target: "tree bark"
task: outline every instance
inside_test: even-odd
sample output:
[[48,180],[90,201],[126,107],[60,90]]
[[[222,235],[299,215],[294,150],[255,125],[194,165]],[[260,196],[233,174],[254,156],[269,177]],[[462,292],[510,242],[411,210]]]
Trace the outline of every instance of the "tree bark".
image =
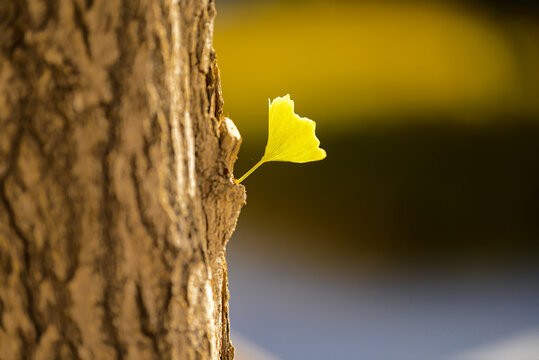
[[232,169],[241,139],[231,120],[223,118],[219,74],[212,45],[214,3],[207,0],[38,0],[14,1],[0,0],[0,359],[232,359],[235,353],[229,338],[228,291],[225,248],[245,199],[244,188],[232,182]]

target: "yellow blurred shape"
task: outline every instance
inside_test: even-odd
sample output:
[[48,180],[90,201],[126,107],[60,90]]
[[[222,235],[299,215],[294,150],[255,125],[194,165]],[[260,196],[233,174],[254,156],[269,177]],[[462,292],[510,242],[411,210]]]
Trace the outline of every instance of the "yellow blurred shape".
[[[486,15],[447,4],[423,2],[321,2],[271,3],[228,8],[218,14],[215,32],[215,45],[221,72],[225,109],[241,128],[253,131],[264,130],[264,112],[259,110],[261,101],[287,91],[302,105],[302,111],[328,120],[324,125],[346,127],[371,120],[411,117],[420,114],[445,114],[449,117],[470,119],[494,117],[516,113],[528,115],[538,113],[539,75],[539,49],[533,41],[521,41],[510,26],[493,22]],[[530,39],[535,34],[525,33]]]

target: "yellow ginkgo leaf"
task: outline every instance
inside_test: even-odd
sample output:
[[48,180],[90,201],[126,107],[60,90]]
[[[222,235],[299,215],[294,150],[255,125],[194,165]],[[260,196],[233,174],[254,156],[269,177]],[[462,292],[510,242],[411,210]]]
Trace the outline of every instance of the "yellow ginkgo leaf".
[[326,153],[323,149],[319,148],[320,143],[315,134],[315,122],[307,118],[301,117],[294,113],[294,103],[287,94],[286,96],[275,98],[269,105],[269,122],[268,141],[266,146],[264,155],[259,162],[236,182],[237,184],[241,182],[262,164],[271,161],[284,161],[300,163],[321,160],[326,157]]

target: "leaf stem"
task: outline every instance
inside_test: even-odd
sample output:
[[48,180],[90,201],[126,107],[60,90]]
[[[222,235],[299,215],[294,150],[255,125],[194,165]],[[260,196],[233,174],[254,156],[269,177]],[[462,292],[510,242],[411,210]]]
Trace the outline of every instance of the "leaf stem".
[[261,165],[265,162],[264,159],[262,159],[255,165],[246,173],[238,180],[235,180],[235,184],[239,184],[240,183],[246,178]]

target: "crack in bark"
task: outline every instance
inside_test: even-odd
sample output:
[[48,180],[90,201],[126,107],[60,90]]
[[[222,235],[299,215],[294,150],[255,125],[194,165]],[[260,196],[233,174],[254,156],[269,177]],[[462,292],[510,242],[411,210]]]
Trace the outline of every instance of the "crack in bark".
[[139,316],[139,321],[141,326],[141,330],[142,334],[148,338],[151,342],[154,353],[157,359],[161,359],[161,353],[159,347],[159,337],[151,327],[148,310],[145,304],[142,291],[142,287],[137,281],[136,286],[136,302],[138,310]]
[[[111,153],[114,149],[117,138],[117,117],[116,110],[113,105],[105,104],[104,106],[106,118],[108,121],[108,128],[107,141],[101,156],[102,180],[102,216],[101,216],[103,227],[103,245],[106,250],[101,260],[102,261],[104,288],[102,305],[104,310],[104,315],[102,319],[102,323],[110,338],[111,343],[115,350],[117,360],[123,360],[126,353],[125,345],[120,340],[118,330],[114,323],[116,316],[115,312],[112,310],[113,294],[117,293],[117,289],[114,284],[117,281],[116,276],[116,263],[117,255],[115,239],[113,235],[114,215],[115,213],[112,208],[116,200],[112,192],[113,181],[109,162]],[[115,77],[115,69],[111,69],[109,73],[111,80],[113,92],[113,100],[110,104],[118,104],[121,98],[121,90]],[[114,67],[118,67],[117,63]]]
[[222,328],[221,359],[223,360],[234,359],[234,348],[231,343],[229,335],[230,333],[230,328],[228,306],[228,278],[226,269],[223,274],[221,289],[221,301],[222,309],[221,314]]
[[66,342],[69,349],[70,350],[71,360],[82,360],[79,353],[78,348],[70,339],[66,339]]
[[114,120],[109,120],[109,141],[105,148],[105,153],[102,160],[103,172],[103,198],[102,221],[104,233],[103,234],[104,246],[107,250],[104,254],[102,259],[104,287],[102,306],[104,310],[103,323],[104,327],[109,335],[112,344],[116,352],[116,356],[117,360],[123,360],[126,352],[124,344],[120,341],[118,331],[114,323],[116,315],[112,308],[113,296],[116,291],[114,284],[116,280],[116,248],[115,240],[112,234],[114,212],[112,209],[113,196],[109,193],[112,183],[108,161],[114,145],[115,133],[115,128],[112,124]]
[[123,360],[126,352],[125,346],[120,340],[118,331],[114,323],[116,315],[112,308],[113,296],[117,290],[114,285],[116,281],[116,263],[117,255],[115,239],[112,233],[113,228],[114,212],[112,208],[115,198],[111,193],[112,183],[112,177],[109,164],[110,156],[114,148],[116,141],[116,126],[115,121],[116,117],[113,113],[111,106],[105,106],[109,126],[108,133],[108,141],[104,147],[104,151],[101,163],[103,175],[102,190],[102,213],[103,235],[103,245],[106,250],[101,260],[102,262],[104,287],[102,304],[104,311],[104,315],[102,319],[103,325],[109,336],[116,353],[117,360]]
[[3,174],[1,174],[0,179],[0,185],[4,188],[7,177],[12,173],[19,155],[20,147],[22,136],[24,132],[21,124],[19,126],[14,135],[14,138],[8,151],[9,157],[7,160],[8,165],[5,170]]
[[4,1],[0,3],[0,12],[2,20],[0,23],[0,31],[3,35],[0,39],[0,48],[5,51],[6,54],[12,54],[14,50],[24,42],[24,32],[20,25],[17,23],[22,15],[23,9],[21,3],[23,2],[13,1],[12,2]]
[[90,60],[92,58],[90,42],[89,41],[89,34],[88,27],[83,19],[82,10],[80,7],[79,2],[75,1],[73,5],[74,11],[74,17],[73,17],[76,28],[77,26],[80,30],[86,54]]
[[208,73],[204,76],[206,76],[206,88],[207,96],[209,104],[208,108],[208,112],[215,117],[219,125],[223,118],[222,110],[224,101],[222,97],[222,91],[220,77],[220,72],[219,68],[217,64],[217,59],[215,51],[213,49],[210,53],[210,67]]
[[21,330],[19,333],[21,340],[28,346],[25,346],[24,352],[28,358],[40,341],[43,330],[39,320],[38,312],[34,304],[34,297],[32,293],[31,276],[28,272],[31,264],[30,257],[30,241],[16,222],[16,217],[10,201],[7,195],[6,185],[6,181],[8,177],[13,171],[19,155],[23,132],[22,125],[18,129],[9,151],[10,157],[7,169],[0,180],[0,199],[3,204],[8,216],[8,224],[18,238],[22,241],[23,247],[23,259],[26,271],[21,274],[22,280],[22,284],[25,290],[27,314],[34,328],[36,339],[33,341],[29,340]]
[[130,172],[131,178],[135,192],[136,201],[137,205],[137,212],[139,215],[140,221],[149,237],[151,238],[153,243],[156,248],[160,248],[159,239],[157,231],[153,223],[149,220],[145,214],[139,180],[137,174],[138,167],[137,166],[136,157],[133,155],[130,160]]

